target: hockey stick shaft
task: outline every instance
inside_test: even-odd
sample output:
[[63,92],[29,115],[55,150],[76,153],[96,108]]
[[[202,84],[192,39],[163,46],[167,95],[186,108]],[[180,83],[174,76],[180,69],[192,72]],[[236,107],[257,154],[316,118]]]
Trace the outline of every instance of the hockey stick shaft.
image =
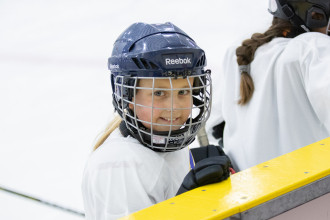
[[84,217],[85,215],[85,214],[79,211],[74,210],[69,208],[63,207],[65,206],[58,205],[54,203],[38,198],[25,194],[15,191],[6,187],[0,186],[0,190],[5,191],[5,192],[29,199],[43,204],[51,207],[59,209],[63,211],[70,212],[70,213],[78,215]]

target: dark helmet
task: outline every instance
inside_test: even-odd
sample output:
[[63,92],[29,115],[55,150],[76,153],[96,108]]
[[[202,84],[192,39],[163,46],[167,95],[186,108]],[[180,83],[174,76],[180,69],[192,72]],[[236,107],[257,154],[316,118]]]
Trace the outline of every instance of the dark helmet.
[[[269,12],[276,17],[289,21],[303,32],[309,32],[311,29],[323,27],[327,26],[329,22],[330,10],[330,0],[269,0],[270,4],[269,5]],[[316,19],[313,15],[316,13],[320,15]]]
[[[140,141],[143,145],[157,151],[174,151],[185,147],[194,141],[196,135],[199,129],[209,116],[211,99],[210,94],[211,87],[210,72],[203,69],[206,64],[205,52],[183,31],[171,23],[157,24],[135,23],[125,30],[118,38],[114,44],[112,55],[108,60],[108,67],[111,72],[111,81],[113,93],[113,104],[116,110],[123,119],[130,134]],[[189,89],[192,95],[193,105],[190,110],[191,114],[185,124],[182,125],[180,129],[174,130],[170,124],[169,131],[153,131],[145,127],[141,122],[148,123],[137,118],[133,110],[129,108],[129,104],[134,102],[133,97],[135,96],[139,79],[154,79],[156,78],[173,80],[179,78],[193,78],[193,84]],[[173,112],[173,107],[169,111]]]

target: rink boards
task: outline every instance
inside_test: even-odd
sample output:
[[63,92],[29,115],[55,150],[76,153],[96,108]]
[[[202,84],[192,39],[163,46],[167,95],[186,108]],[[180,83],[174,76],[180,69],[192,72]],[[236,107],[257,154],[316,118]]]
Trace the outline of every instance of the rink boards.
[[213,184],[198,188],[122,218],[127,219],[143,220],[148,219],[171,219],[175,220],[188,219],[228,219],[232,220],[239,219],[247,220],[270,219],[278,220],[285,219],[302,219],[301,215],[306,219],[330,219],[330,137],[323,140],[299,149],[248,169],[237,173],[233,175],[227,180],[220,183]]

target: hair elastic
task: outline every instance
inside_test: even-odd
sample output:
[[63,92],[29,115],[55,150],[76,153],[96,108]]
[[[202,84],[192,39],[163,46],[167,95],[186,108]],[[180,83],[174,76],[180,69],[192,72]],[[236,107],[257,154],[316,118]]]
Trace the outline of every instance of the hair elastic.
[[249,75],[250,73],[250,65],[249,64],[247,65],[239,65],[239,70],[241,74],[244,72],[248,73]]

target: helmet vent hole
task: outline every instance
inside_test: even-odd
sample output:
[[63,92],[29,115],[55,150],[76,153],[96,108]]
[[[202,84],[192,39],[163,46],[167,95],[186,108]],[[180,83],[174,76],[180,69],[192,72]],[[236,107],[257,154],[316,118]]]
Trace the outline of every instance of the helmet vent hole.
[[201,59],[199,60],[198,61],[196,65],[197,67],[201,65],[200,64]]
[[204,54],[201,59],[202,59],[202,61],[201,65],[204,66],[205,64],[205,59],[206,61],[205,56]]
[[132,58],[133,61],[139,69],[143,69],[143,66],[142,65],[137,58]]
[[132,58],[133,61],[139,69],[154,69],[156,70],[160,68],[155,64],[152,62],[145,60],[147,59],[140,58],[142,59],[136,58]]
[[196,65],[197,67],[202,66],[206,65],[205,64],[205,55],[203,55],[198,61]]
[[146,69],[150,69],[150,67],[148,63],[145,59],[140,59],[142,63],[145,68]]
[[149,62],[150,65],[152,69],[159,69],[159,67],[155,64],[153,62]]

